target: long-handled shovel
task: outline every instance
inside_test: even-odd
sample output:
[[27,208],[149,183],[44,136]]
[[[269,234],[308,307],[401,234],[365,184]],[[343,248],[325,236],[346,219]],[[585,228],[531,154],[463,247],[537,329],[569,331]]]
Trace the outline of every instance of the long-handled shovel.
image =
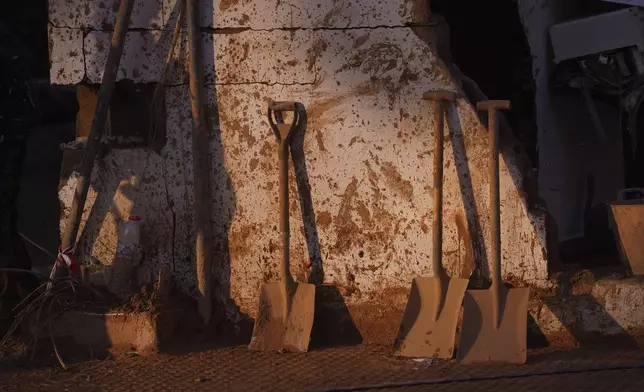
[[501,278],[501,252],[499,169],[499,133],[497,119],[497,109],[510,109],[510,101],[485,101],[478,104],[478,110],[487,110],[489,115],[490,163],[491,242],[492,248],[490,265],[492,284],[489,290],[468,290],[465,297],[463,325],[457,358],[463,363],[502,362],[516,364],[526,363],[527,308],[529,295],[529,288],[506,289]]
[[453,354],[457,322],[468,280],[447,277],[442,265],[442,223],[443,189],[444,121],[445,104],[456,100],[456,94],[445,91],[432,91],[424,94],[423,98],[434,102],[435,141],[434,158],[434,184],[433,197],[434,201],[433,238],[433,277],[418,277],[413,280],[408,301],[394,346],[394,354],[407,357],[424,357],[451,358]]
[[[289,266],[290,244],[288,196],[289,150],[291,138],[294,132],[300,128],[300,114],[295,102],[275,102],[269,105],[268,114],[270,123],[279,144],[280,176],[280,215],[282,238],[282,253],[280,282],[264,284],[261,289],[258,311],[251,342],[248,347],[253,350],[272,351],[286,351],[306,352],[309,346],[310,336],[314,318],[315,286],[311,284],[296,283],[290,273]],[[291,124],[284,124],[283,112],[293,112],[293,120]]]

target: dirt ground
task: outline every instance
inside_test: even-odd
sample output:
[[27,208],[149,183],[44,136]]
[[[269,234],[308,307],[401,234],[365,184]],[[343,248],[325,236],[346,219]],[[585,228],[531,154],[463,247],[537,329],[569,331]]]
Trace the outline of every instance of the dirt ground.
[[167,348],[166,353],[145,357],[125,353],[122,357],[87,361],[70,365],[66,371],[50,364],[42,363],[38,367],[0,357],[0,391],[214,391],[350,391],[365,390],[416,391],[435,390],[456,391],[475,390],[479,391],[496,390],[524,391],[556,389],[573,391],[594,390],[644,391],[644,351],[616,352],[603,349],[578,349],[571,351],[540,350],[530,352],[528,365],[521,366],[492,365],[468,366],[447,362],[419,361],[392,357],[390,347],[369,345],[315,350],[305,354],[284,354],[252,352],[243,346],[227,348],[184,347]]

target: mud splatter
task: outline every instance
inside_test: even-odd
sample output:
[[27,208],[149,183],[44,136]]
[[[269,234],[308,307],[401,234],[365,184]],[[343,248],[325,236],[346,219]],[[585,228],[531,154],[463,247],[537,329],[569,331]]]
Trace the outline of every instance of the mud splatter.
[[360,201],[358,201],[357,210],[358,215],[360,216],[365,225],[370,225],[371,223],[371,214],[364,202]]
[[353,44],[353,49],[358,48],[364,44],[369,38],[369,34],[368,33],[359,37],[355,40]]
[[349,144],[349,148],[350,147],[357,142],[359,142],[364,143],[364,139],[361,138],[357,136],[353,136]]
[[318,58],[326,51],[328,47],[328,43],[322,39],[317,39],[313,44],[311,48],[307,50],[307,59],[306,59],[308,66],[308,71],[313,71]]
[[327,210],[322,212],[318,214],[317,222],[323,229],[327,229],[331,224],[333,220],[332,217],[331,212],[330,214]]
[[250,164],[250,170],[253,171],[256,169],[259,163],[259,160],[256,158],[252,158],[250,161],[249,166]]
[[431,219],[431,216],[427,214],[426,214],[422,216],[420,221],[421,229],[424,232],[422,233],[428,234],[430,230],[426,220]]
[[249,15],[245,14],[242,14],[242,15],[238,22],[239,25],[243,25],[247,24],[250,19]]
[[327,150],[325,147],[323,138],[322,133],[318,130],[316,133],[315,137],[317,142],[318,147],[321,152],[327,152]]
[[245,5],[251,3],[252,0],[221,0],[220,3],[219,7],[220,11],[226,11],[238,5]]
[[320,101],[316,102],[308,108],[308,119],[311,124],[314,124],[319,127],[320,127],[333,122],[325,118],[325,114],[334,108],[342,103],[350,97],[347,93],[342,95],[330,98]]
[[241,57],[238,61],[238,63],[242,63],[243,62],[248,58],[250,49],[250,46],[248,42],[244,42],[242,45],[243,53]]
[[335,223],[336,234],[337,238],[333,248],[337,253],[342,253],[351,248],[353,244],[354,235],[358,230],[358,226],[352,221],[351,217],[352,203],[354,198],[355,198],[358,186],[358,180],[354,177],[347,187],[346,187],[342,197],[342,201],[334,223]]
[[341,14],[345,5],[345,1],[341,0],[333,0],[333,7],[325,16],[321,22],[317,27],[329,27],[334,20]]
[[381,172],[384,174],[387,185],[407,201],[411,203],[413,196],[413,187],[410,181],[403,179],[402,175],[398,171],[396,167],[393,163],[389,162],[384,162],[381,166]]

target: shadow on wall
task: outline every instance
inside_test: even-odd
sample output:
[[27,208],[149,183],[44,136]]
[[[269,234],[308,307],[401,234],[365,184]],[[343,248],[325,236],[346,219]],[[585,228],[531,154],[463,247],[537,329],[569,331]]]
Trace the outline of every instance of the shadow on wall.
[[316,284],[315,315],[311,339],[311,347],[317,347],[349,345],[359,345],[363,339],[352,318],[342,295],[337,287],[332,285],[324,285],[324,265],[316,222],[316,216],[313,204],[304,148],[304,142],[307,130],[307,114],[304,105],[298,103],[298,107],[302,114],[300,119],[301,126],[291,140],[291,157],[293,162],[300,207],[304,226],[304,231],[310,262],[310,272],[308,283]]
[[[557,228],[555,220],[548,211],[545,201],[538,196],[538,182],[530,160],[524,148],[515,137],[509,124],[503,112],[498,112],[500,143],[499,149],[515,186],[525,203],[530,220],[536,232],[540,232],[545,227],[545,238],[541,237],[541,246],[546,249],[546,259],[549,274],[561,270],[561,265],[559,257]],[[462,89],[467,98],[475,108],[477,103],[488,99],[475,82],[464,75],[452,64],[449,68],[453,75],[462,82]],[[477,112],[478,116],[483,127],[487,127],[487,113]]]
[[[547,210],[545,203],[538,194],[536,174],[524,146],[522,146],[514,135],[505,115],[500,114],[500,152],[515,186],[524,201],[531,224],[536,233],[546,233],[539,237],[539,245],[545,250],[548,272],[559,270],[557,230],[556,225]],[[474,81],[467,77],[452,61],[450,50],[450,27],[444,18],[437,14],[433,14],[430,21],[437,26],[433,29],[438,32],[429,38],[419,37],[431,45],[446,71],[450,73],[467,100],[472,104],[474,112],[478,117],[483,128],[486,128],[486,113],[477,113],[476,104],[488,98]],[[465,164],[460,166],[458,175],[466,214],[467,231],[471,237],[471,249],[476,261],[476,269],[473,275],[477,285],[485,284],[482,278],[485,274],[486,268],[485,244],[487,239],[482,238],[480,219],[474,199],[473,191],[468,166]],[[467,152],[463,141],[456,137],[453,141],[454,154],[467,162]],[[448,124],[452,130],[453,137],[457,128],[460,133],[461,126],[457,113],[450,111]]]
[[[231,296],[230,287],[231,264],[229,234],[233,217],[236,211],[236,197],[230,175],[226,167],[224,149],[220,130],[220,126],[217,97],[217,88],[213,81],[206,80],[206,85],[204,93],[206,109],[206,128],[210,134],[211,172],[211,191],[213,208],[211,217],[212,231],[212,266],[211,293],[213,300],[213,318],[210,324],[216,327],[209,331],[217,337],[226,337],[230,336],[233,340],[247,344],[250,340],[253,328],[253,320],[247,315],[241,312]],[[216,58],[214,42],[207,40],[202,40],[200,49],[204,60],[200,65],[203,76],[206,72],[206,64],[216,64]],[[198,25],[206,17],[204,21],[209,25],[213,25],[214,5],[213,0],[206,0],[199,2],[201,6],[196,18]],[[213,10],[201,16],[204,10]],[[217,72],[214,68],[213,74]]]
[[484,281],[486,266],[488,266],[488,259],[480,221],[481,217],[476,204],[468,156],[462,132],[462,127],[459,116],[456,109],[451,105],[446,112],[446,122],[450,130],[449,134],[456,164],[460,190],[466,216],[467,230],[462,230],[458,221],[457,226],[461,232],[459,236],[469,238],[465,245],[473,250],[469,253],[470,258],[466,260],[469,270],[469,274],[465,273],[460,277],[469,279],[472,274],[472,278],[470,281],[469,288],[482,288],[487,285]]

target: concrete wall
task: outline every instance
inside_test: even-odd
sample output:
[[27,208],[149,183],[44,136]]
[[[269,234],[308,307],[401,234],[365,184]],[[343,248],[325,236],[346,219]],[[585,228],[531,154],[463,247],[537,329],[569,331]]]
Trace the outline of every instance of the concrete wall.
[[[431,105],[421,100],[423,91],[441,88],[455,91],[459,86],[433,51],[439,36],[431,26],[411,28],[408,24],[425,24],[425,8],[422,1],[346,1],[216,0],[203,14],[206,75],[210,114],[220,120],[211,135],[214,274],[217,298],[254,316],[259,285],[276,277],[279,257],[277,145],[265,119],[268,100],[298,100],[306,106],[309,120],[306,132],[295,140],[290,182],[292,243],[292,272],[298,280],[322,281],[337,286],[349,306],[376,303],[381,313],[394,308],[397,320],[413,276],[431,275],[432,136]],[[155,270],[167,264],[184,290],[195,290],[195,276],[192,258],[192,182],[190,109],[185,64],[185,37],[166,95],[168,143],[159,154],[151,153],[144,179],[139,180],[149,154],[144,150],[112,150],[100,159],[94,173],[83,226],[80,252],[85,262],[110,264],[114,259],[117,220],[134,212],[143,216],[144,264]],[[444,260],[452,276],[469,276],[477,265],[487,274],[489,192],[488,188],[487,133],[474,108],[463,98],[449,112],[445,134],[445,209]],[[50,0],[51,82],[63,84],[100,81],[109,41],[116,0],[97,0],[87,9],[80,0]],[[502,156],[501,185],[504,277],[522,284],[545,284],[547,276],[544,217],[529,214],[520,191],[522,180],[511,153]],[[158,80],[172,25],[174,0],[158,2],[138,0],[132,25],[140,29],[130,32],[118,77],[143,82]],[[64,206],[70,206],[72,180],[61,193]]]

